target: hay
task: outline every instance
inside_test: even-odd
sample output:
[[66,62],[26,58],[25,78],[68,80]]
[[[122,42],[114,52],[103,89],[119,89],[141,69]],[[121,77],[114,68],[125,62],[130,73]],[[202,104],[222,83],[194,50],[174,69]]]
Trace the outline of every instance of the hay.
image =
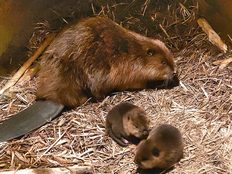
[[[90,165],[94,167],[94,173],[136,173],[137,166],[133,161],[136,148],[135,144],[124,148],[118,146],[112,139],[105,135],[105,118],[107,113],[112,107],[121,102],[129,102],[144,108],[151,120],[151,128],[160,123],[167,123],[175,126],[182,132],[184,143],[184,156],[174,167],[169,173],[232,173],[232,129],[231,125],[232,113],[232,86],[231,77],[232,68],[228,66],[222,70],[212,64],[214,61],[228,57],[230,53],[224,54],[218,53],[215,47],[210,44],[205,34],[197,27],[195,19],[196,6],[185,7],[182,3],[175,6],[169,7],[164,16],[160,19],[160,23],[170,36],[172,43],[165,39],[167,35],[157,26],[157,31],[153,32],[152,30],[139,20],[140,26],[140,33],[155,37],[165,41],[169,48],[175,51],[175,59],[178,66],[181,82],[179,86],[169,90],[144,90],[137,92],[121,92],[107,97],[102,101],[94,103],[88,102],[81,106],[64,112],[60,116],[49,123],[17,140],[6,143],[0,143],[0,168],[3,170],[8,169],[62,167],[66,167],[74,165],[86,166]],[[0,112],[1,120],[4,120],[8,115],[13,114],[27,107],[34,102],[35,98],[36,84],[36,78],[34,78],[22,86],[18,86],[14,89],[17,93],[13,97],[0,103],[1,113]],[[125,23],[132,29],[134,24],[133,17]],[[6,83],[7,79],[1,82],[0,88]],[[154,17],[152,11],[150,11],[150,17]],[[144,7],[142,13],[146,13]],[[180,51],[176,51],[177,46]],[[150,10],[148,6],[146,10]]]

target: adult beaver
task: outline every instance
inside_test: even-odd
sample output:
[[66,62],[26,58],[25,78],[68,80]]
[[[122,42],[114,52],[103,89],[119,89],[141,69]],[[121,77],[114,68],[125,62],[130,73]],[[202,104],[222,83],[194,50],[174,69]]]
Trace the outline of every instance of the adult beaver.
[[176,67],[173,56],[164,44],[164,43],[158,40],[153,40],[130,31],[123,28],[109,19],[104,17],[93,17],[95,18],[82,19],[76,24],[65,30],[63,34],[53,42],[41,59],[41,69],[38,75],[39,77],[38,84],[37,97],[40,98],[53,101],[68,106],[77,106],[84,103],[90,97],[96,100],[101,99],[113,91],[122,91],[130,89],[141,89],[146,88],[147,82],[160,80],[173,81],[176,71]]
[[182,138],[181,134],[178,129],[171,125],[165,124],[161,124],[152,130],[149,134],[147,139],[140,142],[137,148],[135,159],[135,161],[138,165],[140,168],[147,169],[158,168],[162,169],[166,169],[170,167],[174,164],[182,157],[183,153],[183,145]]
[[111,109],[107,115],[106,120],[106,132],[120,145],[124,147],[128,145],[129,141],[135,144],[137,144],[143,139],[147,138],[149,132],[148,127],[149,129],[149,119],[148,119],[145,111],[141,108],[135,105],[128,103],[120,103]]
[[[56,116],[60,112],[64,106],[76,107],[82,104],[90,97],[94,100],[100,100],[113,91],[122,91],[127,90],[142,89],[148,87],[154,89],[153,82],[163,80],[167,87],[172,87],[178,85],[178,79],[176,73],[176,66],[174,62],[174,58],[162,41],[151,39],[125,29],[106,17],[94,17],[90,18],[82,19],[76,24],[71,26],[60,34],[47,49],[41,58],[40,66],[40,70],[38,74],[38,83],[37,98],[46,101],[39,100],[32,109],[28,108],[26,113],[22,112],[12,117],[0,126],[0,141],[8,140],[28,132],[40,126]],[[35,108],[43,108],[40,112],[34,111]],[[36,122],[36,125],[30,126],[30,122]],[[49,107],[46,107],[46,103],[49,103]],[[30,116],[24,116],[30,112]],[[7,132],[11,130],[12,133]]]

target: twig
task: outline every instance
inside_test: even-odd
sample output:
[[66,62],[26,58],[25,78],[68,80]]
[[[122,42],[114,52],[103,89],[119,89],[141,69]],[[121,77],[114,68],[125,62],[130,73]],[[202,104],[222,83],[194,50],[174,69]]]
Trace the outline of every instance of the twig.
[[172,44],[172,46],[173,44],[178,51],[179,49],[172,41],[170,37],[166,31],[160,23],[159,26],[164,33],[167,37],[168,39]]
[[25,169],[13,171],[10,171],[0,172],[0,174],[15,174],[13,173],[22,174],[28,174],[41,173],[58,174],[67,174],[71,172],[69,171],[72,170],[74,172],[72,173],[85,174],[91,174],[93,173],[93,169],[92,166],[80,166],[77,165],[69,167],[70,169],[70,170],[69,170],[63,167],[57,168],[45,168],[29,169]]
[[221,70],[225,68],[226,66],[232,62],[232,57],[229,58],[224,60],[218,60],[212,63],[215,65],[220,65],[219,68]]
[[34,166],[48,151],[54,146],[55,146],[56,143],[63,137],[66,132],[70,127],[68,127],[64,132],[52,145],[39,157],[33,164]]
[[33,56],[28,59],[23,65],[14,75],[0,91],[0,94],[3,94],[5,90],[6,90],[12,86],[16,84],[19,79],[27,69],[33,62],[44,50],[51,42],[56,35],[55,33],[52,33],[43,43],[36,51]]
[[197,21],[199,25],[202,29],[208,36],[209,41],[213,44],[215,45],[220,49],[225,52],[227,51],[227,46],[222,40],[219,35],[215,32],[207,21],[203,18],[199,18]]

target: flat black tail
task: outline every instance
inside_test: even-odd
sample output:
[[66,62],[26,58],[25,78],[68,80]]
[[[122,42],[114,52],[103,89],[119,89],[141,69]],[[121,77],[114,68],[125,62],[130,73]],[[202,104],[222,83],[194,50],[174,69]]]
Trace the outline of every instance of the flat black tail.
[[30,132],[31,131],[41,126],[50,121],[60,113],[64,107],[64,105],[58,104],[51,101],[45,101],[39,100],[34,104],[17,114],[12,116],[7,120],[0,124],[0,142],[10,140],[14,138],[16,138]]

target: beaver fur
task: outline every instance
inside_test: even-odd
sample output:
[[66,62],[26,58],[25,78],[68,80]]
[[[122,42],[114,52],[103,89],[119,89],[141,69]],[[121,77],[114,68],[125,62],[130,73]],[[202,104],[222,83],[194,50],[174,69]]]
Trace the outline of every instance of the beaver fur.
[[182,138],[181,134],[178,129],[171,125],[166,124],[162,124],[151,130],[149,134],[147,139],[140,142],[137,148],[135,159],[135,161],[141,169],[150,169],[155,168],[166,169],[170,167],[178,161],[182,157],[183,153],[183,145]]
[[117,105],[111,110],[110,110],[106,118],[106,131],[119,145],[124,146],[124,147],[128,145],[128,141],[133,142],[131,143],[137,144],[143,139],[147,138],[148,134],[149,121],[146,115],[146,112],[141,108],[132,104],[128,103],[121,103]]
[[173,56],[161,40],[154,40],[125,29],[106,17],[93,17],[91,18],[81,19],[77,24],[73,25],[60,34],[47,49],[45,53],[41,58],[40,66],[40,70],[38,74],[38,83],[37,98],[49,100],[68,106],[74,107],[84,103],[90,97],[94,100],[98,100],[103,98],[110,93],[114,91],[120,91],[146,88],[147,83],[160,80],[168,82],[175,81],[178,86],[178,79],[176,75],[176,67]]

